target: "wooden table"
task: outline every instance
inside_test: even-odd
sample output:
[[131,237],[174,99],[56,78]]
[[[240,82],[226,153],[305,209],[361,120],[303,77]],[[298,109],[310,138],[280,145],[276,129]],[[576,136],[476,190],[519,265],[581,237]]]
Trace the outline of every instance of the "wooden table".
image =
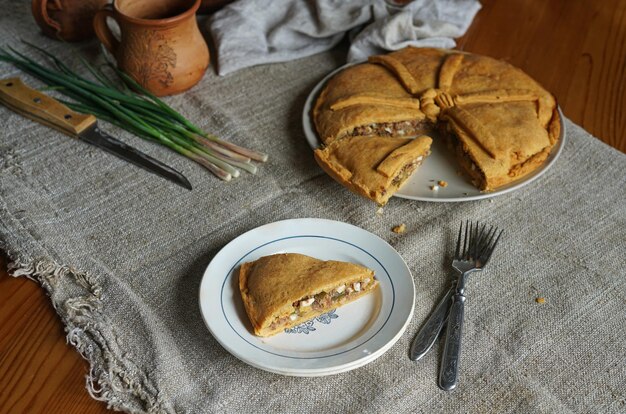
[[[510,0],[506,1],[482,0],[483,6],[466,35],[457,41],[460,49],[503,59],[523,69],[556,95],[565,115],[608,144],[626,153],[626,0]],[[84,380],[88,369],[87,364],[72,347],[66,345],[63,327],[43,291],[35,283],[23,278],[16,279],[9,277],[6,271],[6,260],[0,259],[0,413],[95,413],[107,411],[105,404],[92,399],[87,393]]]

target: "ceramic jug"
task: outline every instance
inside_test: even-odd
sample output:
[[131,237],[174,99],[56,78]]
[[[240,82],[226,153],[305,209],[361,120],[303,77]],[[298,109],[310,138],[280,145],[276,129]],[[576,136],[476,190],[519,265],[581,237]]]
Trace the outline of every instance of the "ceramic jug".
[[108,0],[32,0],[31,4],[33,17],[42,30],[44,34],[50,37],[67,41],[79,41],[87,39],[94,35],[92,20],[97,11],[110,1]]
[[[97,13],[94,19],[94,28],[97,36],[109,52],[115,57],[118,67],[131,76],[144,87],[157,96],[172,95],[189,89],[201,79],[209,64],[209,53],[207,45],[198,27],[195,16],[202,0],[115,0],[112,5],[107,5]],[[107,21],[110,17],[119,25],[119,38],[112,33]]]

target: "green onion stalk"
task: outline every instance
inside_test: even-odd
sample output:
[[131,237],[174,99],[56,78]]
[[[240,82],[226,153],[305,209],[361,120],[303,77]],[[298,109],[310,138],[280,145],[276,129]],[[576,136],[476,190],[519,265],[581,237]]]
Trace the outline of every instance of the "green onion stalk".
[[0,61],[9,62],[21,70],[41,80],[51,89],[58,91],[68,97],[72,101],[61,100],[65,105],[78,112],[92,114],[99,119],[109,122],[142,138],[159,143],[198,163],[223,180],[228,181],[240,175],[240,170],[255,174],[258,168],[252,162],[266,162],[268,157],[266,154],[245,148],[221,139],[204,131],[150,92],[123,71],[111,66],[119,81],[114,81],[101,69],[90,64],[80,55],[80,60],[94,80],[79,75],[59,59],[47,51],[29,43],[23,42],[41,53],[51,61],[53,67],[43,65],[11,47],[5,48],[0,47]]

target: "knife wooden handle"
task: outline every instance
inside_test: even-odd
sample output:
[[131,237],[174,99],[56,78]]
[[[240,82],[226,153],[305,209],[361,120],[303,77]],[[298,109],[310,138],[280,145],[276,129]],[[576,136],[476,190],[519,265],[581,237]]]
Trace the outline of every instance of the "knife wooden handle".
[[29,87],[22,82],[20,78],[8,78],[0,81],[0,102],[16,112],[22,115],[72,136],[77,136],[86,129],[95,124],[97,120],[93,115],[86,115],[75,112],[53,98]]

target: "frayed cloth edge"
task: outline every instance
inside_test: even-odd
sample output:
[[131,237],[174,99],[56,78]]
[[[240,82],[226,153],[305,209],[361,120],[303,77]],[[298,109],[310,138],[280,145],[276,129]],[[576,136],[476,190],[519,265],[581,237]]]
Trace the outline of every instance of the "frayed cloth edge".
[[[90,363],[89,373],[86,377],[86,389],[93,399],[107,403],[107,408],[132,413],[172,413],[160,399],[158,390],[134,369],[127,369],[133,363],[126,359],[120,350],[114,351],[118,343],[110,344],[101,331],[107,328],[106,319],[102,313],[102,289],[95,279],[89,274],[65,265],[60,265],[48,258],[38,258],[31,261],[22,261],[5,249],[9,258],[8,273],[14,277],[26,277],[39,283],[50,297],[53,307],[64,323],[67,343],[75,347],[82,357]],[[56,285],[62,280],[70,280],[83,292],[67,299],[58,301],[53,297]],[[118,337],[112,331],[114,342]]]

